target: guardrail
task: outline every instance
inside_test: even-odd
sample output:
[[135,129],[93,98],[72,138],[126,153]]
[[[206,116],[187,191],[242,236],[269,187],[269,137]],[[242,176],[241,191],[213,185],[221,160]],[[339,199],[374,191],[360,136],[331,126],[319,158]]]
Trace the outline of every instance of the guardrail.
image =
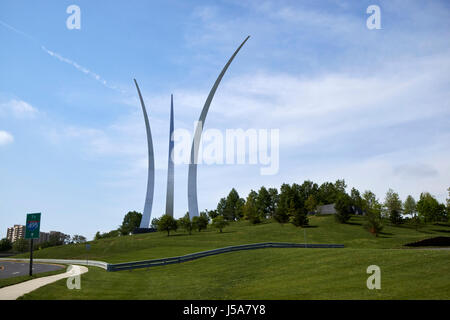
[[234,251],[258,249],[263,248],[343,248],[345,245],[337,244],[308,244],[290,243],[269,242],[265,243],[261,243],[231,246],[222,248],[199,252],[176,257],[147,260],[114,264],[107,264],[107,271],[118,271],[152,267],[185,262],[205,257]]
[[[45,263],[66,264],[73,264],[91,266],[99,267],[103,269],[107,270],[109,265],[107,262],[92,260],[81,260],[59,259],[35,259],[34,257],[33,262],[40,263],[38,262]],[[0,258],[0,261],[16,261],[29,262],[29,258]]]
[[[266,248],[344,248],[344,245],[340,244],[305,244],[293,243],[271,242],[267,242],[265,243],[260,243],[232,246],[210,250],[174,257],[155,259],[131,262],[112,264],[106,262],[93,260],[77,260],[55,259],[32,259],[36,262],[49,263],[74,264],[100,267],[108,271],[118,271],[153,267],[185,262],[205,257],[230,252]],[[28,262],[30,259],[22,258],[0,258],[0,261],[4,260],[15,261],[21,261]]]

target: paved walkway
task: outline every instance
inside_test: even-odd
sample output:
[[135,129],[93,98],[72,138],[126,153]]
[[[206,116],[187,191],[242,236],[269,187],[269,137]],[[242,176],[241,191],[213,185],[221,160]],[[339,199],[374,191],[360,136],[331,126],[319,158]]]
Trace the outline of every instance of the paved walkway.
[[87,267],[75,265],[70,265],[67,272],[51,276],[38,278],[24,282],[18,284],[5,287],[0,289],[0,300],[16,300],[21,296],[37,289],[48,284],[55,282],[62,279],[72,277],[83,274],[89,271]]

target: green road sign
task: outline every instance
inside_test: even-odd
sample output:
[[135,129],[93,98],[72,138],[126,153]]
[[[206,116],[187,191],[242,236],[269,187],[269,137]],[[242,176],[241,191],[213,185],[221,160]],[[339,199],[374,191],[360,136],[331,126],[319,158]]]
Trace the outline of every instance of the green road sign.
[[40,227],[41,213],[29,213],[31,214],[27,214],[26,226],[25,239],[38,239],[40,234]]

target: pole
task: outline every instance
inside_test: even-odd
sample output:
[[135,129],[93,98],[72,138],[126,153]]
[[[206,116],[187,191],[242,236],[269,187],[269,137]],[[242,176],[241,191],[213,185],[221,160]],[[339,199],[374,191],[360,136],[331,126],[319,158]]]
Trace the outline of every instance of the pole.
[[30,255],[29,272],[29,276],[32,276],[32,272],[33,256],[33,239],[30,239]]
[[305,245],[305,249],[307,247],[306,236],[306,229],[304,229],[304,233]]

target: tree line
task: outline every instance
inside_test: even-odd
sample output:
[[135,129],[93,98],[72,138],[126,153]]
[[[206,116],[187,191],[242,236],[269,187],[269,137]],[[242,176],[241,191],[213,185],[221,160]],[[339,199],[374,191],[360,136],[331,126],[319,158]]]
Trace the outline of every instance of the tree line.
[[[72,237],[69,235],[65,235],[63,239],[59,234],[50,234],[49,240],[41,243],[33,243],[33,249],[37,250],[60,245],[82,243],[86,242],[86,237],[79,235],[73,235]],[[0,240],[0,252],[5,252],[9,251],[18,252],[26,252],[30,250],[30,240],[22,238],[23,239],[18,239],[12,243],[8,238],[4,238]]]
[[[200,232],[210,226],[222,231],[229,223],[235,221],[246,220],[253,224],[257,224],[269,220],[274,220],[280,223],[290,223],[299,227],[306,227],[309,223],[309,215],[320,213],[320,207],[332,203],[336,212],[335,217],[338,223],[347,223],[353,214],[364,215],[365,219],[364,227],[374,235],[378,235],[387,221],[395,225],[408,221],[418,228],[424,223],[447,222],[450,215],[450,188],[448,188],[449,197],[444,205],[428,192],[421,193],[418,202],[409,194],[403,203],[397,193],[390,189],[386,192],[384,201],[380,201],[372,191],[366,190],[362,193],[353,187],[348,194],[346,190],[347,186],[344,179],[339,179],[334,182],[325,182],[320,185],[308,179],[301,184],[282,184],[280,189],[262,187],[257,191],[251,190],[246,198],[241,197],[234,187],[227,196],[220,199],[215,209],[202,211],[198,217],[189,218],[189,213],[178,219],[166,215],[152,219],[152,227],[165,232],[169,235],[171,231],[175,231],[181,228],[190,234],[194,231]],[[107,238],[130,234],[140,223],[143,214],[135,211],[131,211],[126,214],[122,223],[119,228],[103,234],[97,232],[95,239]]]

